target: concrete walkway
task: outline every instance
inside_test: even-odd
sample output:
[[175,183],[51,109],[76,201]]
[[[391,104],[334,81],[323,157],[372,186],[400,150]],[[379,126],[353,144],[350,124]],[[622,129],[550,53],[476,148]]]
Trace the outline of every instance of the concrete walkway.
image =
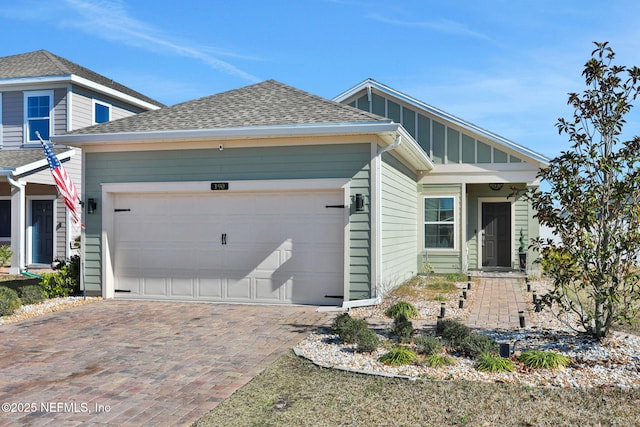
[[529,324],[528,306],[529,301],[525,299],[526,290],[524,276],[516,275],[509,273],[504,274],[498,273],[484,273],[477,277],[480,279],[472,290],[475,294],[470,309],[470,314],[466,322],[468,326],[475,328],[505,328],[516,329],[520,327],[519,311],[524,311],[525,325]]
[[189,425],[245,384],[303,338],[312,329],[331,320],[336,313],[318,313],[315,307],[242,305],[106,300],[85,305],[0,327],[0,426],[73,426],[77,425],[124,426],[176,426]]

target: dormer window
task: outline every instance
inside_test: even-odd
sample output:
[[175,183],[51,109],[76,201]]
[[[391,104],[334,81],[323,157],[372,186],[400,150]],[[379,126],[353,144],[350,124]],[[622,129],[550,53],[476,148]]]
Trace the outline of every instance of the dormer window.
[[94,100],[94,124],[98,124],[110,121],[111,119],[111,105],[100,101]]
[[52,128],[51,113],[53,109],[53,91],[40,91],[36,92],[25,92],[24,96],[25,102],[25,144],[40,143],[36,133],[37,131],[44,141],[48,141],[52,132]]

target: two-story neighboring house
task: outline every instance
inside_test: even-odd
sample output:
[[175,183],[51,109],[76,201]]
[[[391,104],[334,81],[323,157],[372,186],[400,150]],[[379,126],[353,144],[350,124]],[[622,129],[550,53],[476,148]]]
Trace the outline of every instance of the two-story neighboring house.
[[[13,253],[10,272],[18,273],[33,265],[48,265],[56,259],[68,258],[74,249],[76,237],[80,235],[80,229],[69,218],[63,199],[59,197],[40,143],[36,135],[37,131],[47,143],[50,137],[85,127],[161,108],[162,104],[110,79],[68,60],[43,50],[0,58],[0,243],[11,246]],[[81,195],[82,194],[81,157],[79,150],[61,146],[53,146],[54,151],[66,169]]]

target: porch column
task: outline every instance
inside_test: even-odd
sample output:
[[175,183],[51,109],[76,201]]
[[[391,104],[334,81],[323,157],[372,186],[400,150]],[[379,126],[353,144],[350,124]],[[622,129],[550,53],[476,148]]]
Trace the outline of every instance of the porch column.
[[11,260],[10,274],[20,274],[25,268],[25,228],[26,230],[25,217],[26,208],[25,188],[26,184],[8,177],[6,178],[11,186],[11,249],[13,253]]

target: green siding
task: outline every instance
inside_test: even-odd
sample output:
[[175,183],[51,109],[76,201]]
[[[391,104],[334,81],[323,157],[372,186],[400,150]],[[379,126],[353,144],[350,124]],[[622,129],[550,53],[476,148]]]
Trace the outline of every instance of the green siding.
[[[419,244],[421,251],[418,256],[419,267],[421,271],[425,271],[428,264],[437,273],[448,273],[461,272],[462,268],[462,239],[463,235],[462,230],[463,225],[462,220],[463,213],[461,208],[462,194],[462,184],[423,184],[419,186],[420,196],[418,202],[418,209],[423,210],[423,200],[424,196],[454,196],[456,200],[456,225],[458,229],[457,240],[457,249],[451,250],[444,250],[424,249],[424,235],[422,235],[422,240]],[[418,212],[418,219],[421,229],[423,229],[423,212]]]
[[430,119],[424,116],[419,114],[418,117],[418,122],[417,141],[423,150],[429,155],[431,151],[431,142]]
[[369,107],[368,96],[364,95],[356,100],[357,109],[358,108],[362,110],[367,111],[369,110]]
[[386,115],[385,100],[386,99],[376,94],[372,94],[372,113],[385,117]]
[[380,282],[383,293],[405,281],[417,273],[418,269],[416,261],[418,240],[416,231],[417,217],[417,207],[415,201],[417,197],[416,175],[389,153],[385,153],[383,156],[382,173],[381,226],[381,255],[382,261]]
[[459,163],[460,159],[460,133],[453,129],[447,127],[447,163]]
[[[85,172],[86,176],[84,199],[94,198],[101,207],[101,184],[127,182],[214,181],[292,179],[351,178],[351,198],[357,193],[364,194],[368,203],[370,192],[370,143],[336,145],[252,148],[216,149],[206,149],[101,153],[86,153]],[[365,212],[353,213],[350,219],[352,229],[349,244],[353,250],[350,254],[352,295],[370,295],[370,229],[369,208]],[[99,291],[101,280],[101,212],[99,208],[96,214],[86,216],[85,263],[86,286],[88,291]]]
[[415,140],[416,136],[416,115],[414,111],[403,106],[402,111],[403,115],[402,120],[402,125],[409,133]]
[[432,159],[435,164],[443,164],[445,159],[445,129],[446,127],[442,124],[432,120]]
[[387,117],[391,119],[395,122],[397,123],[401,123],[401,106],[393,101],[387,100]]
[[462,163],[471,164],[475,163],[475,139],[463,133],[462,138]]
[[492,159],[491,158],[491,146],[488,145],[482,142],[478,141],[477,144],[477,162],[480,163],[491,163]]
[[508,161],[508,156],[505,152],[498,149],[494,148],[493,153],[494,151],[494,155],[493,159],[494,163],[507,163]]

